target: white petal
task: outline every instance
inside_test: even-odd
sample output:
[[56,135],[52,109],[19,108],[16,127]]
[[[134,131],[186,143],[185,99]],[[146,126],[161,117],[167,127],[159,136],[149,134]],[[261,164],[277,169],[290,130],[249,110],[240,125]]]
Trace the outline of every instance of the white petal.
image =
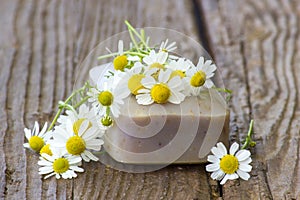
[[23,147],[31,149],[29,143],[25,143],[24,145],[23,143]]
[[85,150],[84,153],[84,154],[92,160],[95,161],[96,161],[100,160],[89,151]]
[[78,136],[80,136],[81,137],[87,129],[89,125],[89,121],[88,120],[84,120],[81,124],[78,132]]
[[184,94],[183,96],[183,94],[179,92],[171,91],[171,95],[168,100],[170,102],[174,104],[179,104],[184,100],[185,96]]
[[138,94],[137,96],[136,94],[137,103],[143,105],[149,105],[153,103],[155,101],[151,98],[150,94]]
[[98,135],[98,129],[96,127],[92,127],[90,128],[86,131],[82,137],[85,141],[87,141],[97,137]]
[[139,92],[137,93],[142,94],[147,94],[151,91],[148,89],[141,89],[137,91]]
[[215,163],[219,163],[220,161],[220,159],[213,155],[209,155],[207,159],[209,162]]
[[233,180],[238,178],[239,176],[238,175],[234,173],[235,174],[226,174],[224,178],[223,179],[220,184],[222,185],[226,183],[227,180]]
[[179,76],[175,76],[175,77],[171,79],[168,83],[168,86],[171,88],[177,88],[178,90],[182,90],[183,88],[183,84],[181,78]]
[[44,179],[46,179],[56,174],[55,173],[55,172],[52,173],[44,177]]
[[157,62],[161,64],[164,64],[166,61],[168,57],[168,53],[164,52],[159,52],[157,56]]
[[118,54],[121,55],[123,54],[123,50],[124,46],[123,40],[119,40],[118,45]]
[[249,158],[248,158],[245,160],[238,162],[241,164],[248,164],[252,162],[252,160],[250,156]]
[[77,172],[84,172],[84,169],[77,166],[70,166],[70,170],[71,169]]
[[87,142],[86,143],[86,148],[89,149],[99,151],[101,150],[101,145],[105,144],[103,143],[105,142],[101,139],[94,139],[92,140],[91,140]]
[[220,167],[219,163],[214,163],[212,164],[208,164],[206,167],[206,171],[211,172],[216,171],[220,169]]
[[41,131],[38,135],[39,136],[43,138],[44,134],[46,133],[47,127],[47,123],[46,121]]
[[76,164],[81,162],[82,160],[83,159],[79,156],[73,156],[69,158],[69,163],[72,164]]
[[240,162],[239,166],[239,170],[246,172],[250,172],[252,170],[252,166],[247,164],[241,164]]
[[33,134],[31,135],[38,135],[39,133],[39,125],[37,121],[35,121],[35,124],[33,130]]
[[223,156],[225,156],[227,154],[227,150],[225,146],[222,142],[218,142],[220,143],[217,143],[217,148],[219,149]]
[[211,150],[211,151],[217,158],[221,158],[225,155],[224,154],[220,152],[220,151],[217,147],[213,147]]
[[42,159],[38,161],[38,165],[45,166],[52,166],[52,162],[46,160],[42,158]]
[[169,79],[172,72],[172,70],[168,69],[165,71],[163,71],[161,70],[158,77],[159,82],[166,83]]
[[239,147],[238,143],[235,142],[231,145],[230,150],[230,154],[233,155],[235,154]]
[[242,171],[238,169],[237,172],[237,173],[241,179],[242,178],[243,180],[247,180],[251,177],[250,176],[247,172]]
[[235,156],[237,157],[238,161],[242,161],[248,159],[249,158],[251,154],[249,150],[241,150],[237,152]]
[[88,158],[84,153],[81,153],[81,155],[82,159],[86,162],[89,162],[90,160],[89,156]]
[[141,80],[142,85],[145,87],[150,89],[156,82],[154,78],[150,76],[147,76]]
[[53,172],[53,167],[51,166],[52,167],[46,166],[48,167],[43,167],[39,168],[39,174],[47,174],[51,172]]
[[54,162],[55,158],[54,160],[54,157],[49,155],[45,153],[42,153],[41,156],[45,159],[49,161]]
[[204,57],[201,56],[198,61],[197,68],[202,69],[202,68],[204,64]]
[[56,173],[55,174],[56,179],[60,179],[61,178],[60,174]]
[[214,84],[211,80],[212,79],[208,79],[206,80],[204,85],[206,86],[204,87],[211,88],[215,85]]
[[72,121],[71,120],[67,120],[66,125],[66,127],[65,134],[67,138],[74,136],[73,125]]
[[31,134],[31,130],[30,130],[26,128],[24,128],[25,136],[27,139],[29,141],[32,135]]
[[64,129],[60,126],[56,126],[54,130],[53,136],[55,140],[58,139],[56,140],[63,141],[67,141],[69,138],[70,137],[66,130]]
[[224,177],[225,173],[221,170],[216,170],[218,171],[214,171],[211,175],[211,178],[215,180],[220,180]]

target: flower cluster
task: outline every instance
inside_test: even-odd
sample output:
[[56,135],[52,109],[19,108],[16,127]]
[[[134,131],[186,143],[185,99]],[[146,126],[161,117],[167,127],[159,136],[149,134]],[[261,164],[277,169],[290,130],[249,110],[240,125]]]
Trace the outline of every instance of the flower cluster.
[[[40,154],[38,165],[40,165],[39,173],[47,178],[54,175],[57,179],[61,178],[73,178],[77,176],[76,172],[84,172],[83,168],[80,167],[83,162],[98,161],[98,157],[93,152],[100,151],[104,142],[103,137],[108,129],[113,125],[114,120],[120,116],[120,108],[124,104],[124,100],[130,96],[134,96],[138,104],[147,106],[154,103],[161,104],[169,103],[174,104],[179,104],[188,96],[200,96],[203,90],[215,86],[211,79],[215,75],[216,67],[211,60],[206,60],[201,56],[195,66],[189,59],[175,55],[173,51],[177,49],[175,41],[169,44],[168,38],[158,46],[150,47],[148,38],[146,38],[143,30],[139,33],[126,21],[132,42],[128,49],[124,49],[124,41],[118,40],[118,51],[101,56],[97,59],[110,58],[112,67],[99,81],[91,85],[87,81],[82,88],[74,91],[64,102],[60,100],[58,112],[47,129],[47,122],[40,131],[37,121],[32,130],[25,128],[25,136],[29,142],[23,146]],[[214,156],[209,156],[207,160],[214,163],[207,166],[207,171],[213,171],[212,178],[220,180],[224,178],[222,182],[239,176],[247,180],[250,168],[247,164],[251,162],[245,153],[234,156],[237,149],[235,144],[228,156],[224,145],[218,144],[218,148],[213,148]]]
[[83,161],[87,162],[91,161],[98,161],[98,158],[93,153],[93,151],[100,151],[103,142],[102,137],[105,130],[99,126],[96,118],[95,117],[93,109],[89,109],[87,105],[83,104],[79,106],[79,113],[73,109],[71,110],[66,110],[65,115],[60,115],[57,120],[58,124],[52,128],[50,126],[47,131],[47,122],[41,131],[39,131],[39,125],[36,121],[32,131],[26,128],[24,130],[28,143],[24,143],[24,147],[31,149],[40,154],[40,159],[38,163],[41,167],[39,170],[39,174],[48,174],[45,178],[55,175],[58,180],[61,176],[64,178],[72,178],[77,176],[75,172],[83,172],[83,169],[79,167]]

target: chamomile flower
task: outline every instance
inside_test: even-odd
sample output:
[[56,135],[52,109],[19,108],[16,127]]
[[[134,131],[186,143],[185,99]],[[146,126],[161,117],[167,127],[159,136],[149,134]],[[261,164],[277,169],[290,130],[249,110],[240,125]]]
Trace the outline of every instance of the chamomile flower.
[[157,53],[153,50],[151,50],[149,54],[143,58],[143,62],[147,64],[149,68],[154,68],[163,69],[165,68],[164,64],[165,65],[168,58],[168,53],[163,51],[161,51]]
[[172,43],[168,45],[168,40],[167,38],[165,42],[164,40],[161,44],[159,49],[160,51],[169,52],[173,51],[177,49],[176,42],[172,42]]
[[127,66],[128,62],[127,56],[125,55],[123,51],[123,47],[124,45],[122,40],[119,40],[118,45],[118,56],[114,58],[113,63],[115,71],[116,70],[120,70],[122,71]]
[[138,90],[144,88],[141,82],[141,81],[145,76],[149,75],[149,76],[156,72],[158,70],[154,68],[146,70],[146,67],[142,64],[140,62],[136,62],[132,68],[131,69],[127,69],[124,71],[124,75],[119,83],[120,84],[116,87],[120,87],[122,90],[123,91],[127,91],[128,93],[128,95],[126,97],[131,93],[131,94],[136,95],[138,94]]
[[[78,112],[77,112],[74,110],[68,110],[66,111],[66,115],[60,115],[60,116],[57,121],[60,123],[60,127],[61,125],[64,129],[66,127],[66,123],[69,119],[72,122],[73,126],[73,130],[75,134],[78,134],[79,128],[82,123],[84,120],[88,120],[91,125],[94,126],[98,125],[98,119],[95,114],[95,112],[94,110],[89,108],[86,104],[82,104],[79,108]],[[99,128],[98,131],[99,134],[102,135],[104,130]]]
[[42,156],[40,156],[40,160],[38,161],[38,165],[42,166],[39,169],[39,174],[43,175],[47,175],[43,178],[46,179],[54,175],[58,179],[62,178],[67,179],[71,179],[77,177],[77,174],[74,172],[82,172],[85,170],[79,167],[81,164],[81,160],[82,160],[80,156],[73,156],[69,155],[62,149],[52,149],[53,155],[45,154],[47,153],[42,153]]
[[183,93],[182,95],[182,90],[184,89],[182,85],[182,81],[179,76],[176,76],[170,79],[170,76],[172,72],[172,70],[168,69],[165,71],[161,70],[158,76],[158,80],[156,80],[151,76],[146,76],[141,82],[143,86],[146,89],[141,89],[137,92],[140,93],[136,96],[137,102],[138,104],[147,105],[149,105],[155,102],[161,104],[169,102],[174,104],[178,104],[182,102],[185,97]]
[[[183,79],[188,83],[190,89],[190,93],[195,96],[199,95],[200,92],[203,86],[207,88],[211,88],[214,85],[211,79],[214,75],[215,69],[216,71],[216,67],[214,64],[213,65],[211,60],[204,61],[204,57],[200,57],[197,66],[193,66],[186,71],[186,78]],[[191,65],[193,64],[190,61]]]
[[102,84],[97,84],[97,88],[92,88],[90,92],[86,94],[91,97],[87,101],[92,102],[92,106],[93,106],[95,110],[97,115],[102,116],[106,113],[108,109],[109,109],[114,117],[118,117],[120,113],[120,105],[124,104],[124,103],[123,99],[127,97],[128,95],[128,89],[126,90],[121,90],[124,88],[116,87],[114,87],[119,85],[114,80],[119,77],[115,76],[109,78],[101,85]]
[[141,59],[137,56],[132,56],[124,54],[124,45],[123,40],[119,40],[118,45],[118,56],[114,58],[113,63],[115,71],[116,70],[118,70],[123,71],[127,65],[128,65],[130,61],[138,61]]
[[93,127],[88,120],[84,120],[79,127],[78,133],[77,135],[74,131],[72,122],[69,119],[66,123],[66,129],[59,126],[56,126],[54,130],[53,139],[50,144],[54,147],[59,148],[65,148],[69,154],[74,155],[81,156],[84,161],[88,162],[91,160],[98,161],[98,158],[92,154],[90,150],[100,151],[102,144],[104,143],[102,139],[98,138],[99,137],[98,130],[97,132],[98,127]]
[[172,70],[173,70],[172,75],[170,76],[175,76],[177,75],[181,77],[182,78],[186,77],[185,76],[185,73],[191,66],[190,62],[188,61],[184,58],[179,58],[177,61],[173,60],[167,65],[165,66],[168,68]]
[[27,148],[31,149],[39,153],[42,148],[51,137],[52,135],[50,131],[47,131],[47,121],[44,125],[41,131],[39,131],[39,126],[38,122],[35,122],[34,128],[31,130],[27,128],[24,128],[25,136],[28,141],[29,142],[22,145],[26,148]]
[[250,177],[249,173],[253,167],[248,164],[252,162],[251,155],[250,151],[246,150],[241,150],[237,151],[239,146],[236,142],[231,145],[228,155],[227,150],[223,143],[219,142],[221,143],[217,143],[217,147],[213,147],[210,151],[214,154],[208,156],[208,161],[213,163],[206,166],[206,170],[209,172],[213,172],[210,177],[215,180],[222,180],[221,182],[222,186],[227,180],[231,180],[236,179],[240,177],[244,180],[248,180]]

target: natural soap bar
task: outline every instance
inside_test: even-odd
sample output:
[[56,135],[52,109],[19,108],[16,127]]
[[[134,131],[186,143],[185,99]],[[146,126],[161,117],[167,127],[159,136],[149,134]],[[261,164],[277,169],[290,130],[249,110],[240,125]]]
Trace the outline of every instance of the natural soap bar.
[[179,105],[170,103],[162,104],[153,104],[149,106],[145,106],[137,104],[135,97],[132,95],[126,99],[120,111],[121,115],[115,119],[114,125],[108,130],[104,138],[105,141],[104,146],[107,153],[118,162],[134,164],[154,164],[177,163],[198,163],[205,162],[206,157],[210,150],[218,141],[222,141],[226,145],[228,145],[229,129],[229,112],[224,99],[215,89],[210,89],[202,92],[201,97],[188,97]]

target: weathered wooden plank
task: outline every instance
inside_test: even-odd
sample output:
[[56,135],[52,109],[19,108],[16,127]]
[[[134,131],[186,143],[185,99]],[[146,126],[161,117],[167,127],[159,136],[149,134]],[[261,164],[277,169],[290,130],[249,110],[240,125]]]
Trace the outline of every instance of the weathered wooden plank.
[[0,198],[4,197],[8,199],[145,199],[209,199],[216,196],[209,194],[214,186],[210,187],[207,175],[203,166],[171,166],[158,171],[144,174],[134,174],[122,172],[108,168],[100,163],[85,164],[85,173],[79,175],[77,179],[71,180],[57,180],[53,178],[43,181],[38,174],[38,155],[24,150],[22,145],[24,141],[23,128],[32,126],[35,120],[42,122],[50,120],[57,105],[57,101],[66,97],[72,91],[75,78],[74,74],[78,71],[81,62],[98,42],[116,33],[125,30],[124,20],[128,19],[136,27],[157,26],[175,29],[197,39],[197,33],[193,21],[193,5],[188,1],[165,2],[155,1],[71,1],[2,1],[0,6],[2,18],[0,20],[1,25],[6,27],[1,36],[1,47],[8,47],[2,49],[0,54],[3,65],[0,69],[1,96],[0,95],[1,108],[0,119],[1,123],[0,154],[3,161],[0,165],[1,171]]
[[298,95],[300,81],[296,78],[299,71],[297,64],[299,57],[298,50],[299,46],[298,33],[299,21],[298,17],[299,7],[295,1],[250,1],[236,1],[201,1],[210,36],[211,44],[217,64],[223,67],[223,74],[225,85],[234,91],[234,97],[231,105],[233,114],[232,123],[237,124],[237,127],[231,126],[241,140],[244,136],[246,125],[250,116],[254,117],[255,123],[255,138],[258,144],[253,151],[254,157],[252,177],[249,182],[236,181],[223,187],[223,199],[295,199],[300,197],[299,188],[299,103]]

